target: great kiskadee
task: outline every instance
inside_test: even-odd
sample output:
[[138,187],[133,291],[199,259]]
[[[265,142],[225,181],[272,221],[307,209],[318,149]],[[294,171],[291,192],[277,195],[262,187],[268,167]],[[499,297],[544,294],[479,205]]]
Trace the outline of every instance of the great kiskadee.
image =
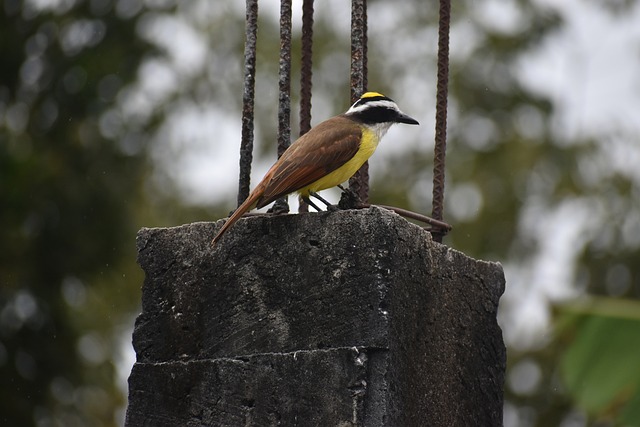
[[211,242],[215,244],[228,229],[245,213],[254,208],[260,208],[290,193],[297,192],[311,206],[319,210],[310,200],[311,195],[326,203],[316,192],[336,186],[348,180],[372,155],[381,139],[393,123],[420,124],[416,120],[401,112],[393,100],[377,92],[366,92],[344,113],[322,122],[291,144],[271,168],[245,201],[236,209]]

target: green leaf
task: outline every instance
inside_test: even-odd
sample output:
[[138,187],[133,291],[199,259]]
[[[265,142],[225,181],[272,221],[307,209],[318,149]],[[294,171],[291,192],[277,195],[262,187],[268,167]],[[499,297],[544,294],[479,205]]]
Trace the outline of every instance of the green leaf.
[[565,317],[573,318],[575,327],[572,339],[561,360],[561,375],[568,390],[577,404],[591,415],[597,417],[612,417],[619,420],[623,417],[626,424],[640,425],[640,411],[638,407],[640,379],[640,304],[632,301],[620,301],[608,299],[595,299],[587,305],[583,304],[563,308]]

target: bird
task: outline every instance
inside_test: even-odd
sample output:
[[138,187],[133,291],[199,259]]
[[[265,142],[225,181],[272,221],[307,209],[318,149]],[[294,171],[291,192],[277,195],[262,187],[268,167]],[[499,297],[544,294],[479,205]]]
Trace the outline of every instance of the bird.
[[269,170],[243,203],[234,211],[212,240],[212,244],[216,244],[227,230],[241,217],[250,210],[263,207],[276,200],[296,191],[303,200],[317,211],[321,211],[309,198],[313,197],[330,206],[328,202],[318,195],[319,191],[337,186],[348,180],[373,154],[382,138],[393,124],[398,123],[418,125],[418,121],[402,112],[393,100],[378,92],[366,92],[344,113],[325,120],[311,129],[291,144]]

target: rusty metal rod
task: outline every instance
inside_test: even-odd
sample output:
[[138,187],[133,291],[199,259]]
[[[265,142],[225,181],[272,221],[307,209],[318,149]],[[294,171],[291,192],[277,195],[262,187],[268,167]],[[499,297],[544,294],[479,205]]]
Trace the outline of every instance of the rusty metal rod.
[[303,0],[303,4],[301,48],[301,73],[300,82],[301,86],[300,91],[300,137],[311,129],[311,109],[312,87],[312,43],[314,16],[314,0]]
[[[277,154],[279,158],[289,146],[291,141],[290,123],[291,105],[290,99],[291,61],[291,43],[292,13],[291,0],[281,0],[280,11],[280,45],[279,68],[279,89],[277,147]],[[275,205],[271,208],[274,213],[288,212],[289,208],[287,200],[287,196],[276,201]]]
[[[449,43],[450,13],[451,9],[450,0],[440,0],[440,10],[438,40],[437,81],[436,106],[435,143],[434,154],[433,189],[433,198],[432,215],[435,220],[443,220],[443,214],[445,179],[445,164],[447,129],[447,109],[448,87],[449,52]],[[443,235],[439,233],[433,233],[434,240],[441,243]]]
[[238,206],[248,197],[250,190],[250,176],[253,157],[254,127],[255,73],[256,75],[256,55],[258,8],[258,0],[246,0],[246,29],[244,53],[244,83],[243,98],[241,142],[240,153],[240,164],[238,198],[237,199]]
[[401,208],[385,205],[374,204],[376,205],[366,204],[362,204],[357,208],[367,208],[373,206],[390,210],[402,216],[420,221],[431,225],[438,228],[445,234],[452,229],[452,226],[442,221],[411,211]]
[[[452,226],[445,222],[437,220],[427,216],[401,208],[386,205],[372,204],[358,204],[354,209],[364,209],[372,207],[376,207],[390,210],[404,217],[413,219],[430,225],[439,229],[439,232],[445,234],[452,230]],[[248,212],[243,215],[243,217],[254,216],[270,215],[275,213]]]
[[279,158],[290,144],[290,115],[291,111],[290,94],[291,66],[291,17],[292,13],[291,8],[291,0],[281,0],[280,17],[280,45],[279,68],[279,88],[278,131],[277,135],[278,147],[277,152]]
[[[367,4],[366,0],[352,0],[351,21],[351,66],[350,73],[351,103],[353,104],[367,89],[367,23]],[[349,179],[349,187],[358,197],[360,201],[364,203],[368,202],[369,184],[369,165],[366,161],[357,173]]]
[[[303,0],[302,11],[301,63],[300,92],[300,131],[299,136],[303,135],[311,129],[311,109],[312,87],[312,52],[314,1],[312,0]],[[299,201],[299,212],[308,212],[308,206],[300,196]]]

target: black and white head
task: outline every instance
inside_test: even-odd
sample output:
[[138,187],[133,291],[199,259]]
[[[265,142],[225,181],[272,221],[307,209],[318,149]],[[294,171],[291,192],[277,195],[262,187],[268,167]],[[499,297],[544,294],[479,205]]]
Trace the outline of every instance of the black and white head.
[[393,100],[377,92],[367,92],[361,96],[359,100],[354,103],[345,114],[352,119],[370,128],[378,134],[379,138],[383,136],[392,124],[399,123],[418,125],[418,121],[407,115],[401,111]]
[[367,92],[361,96],[359,100],[354,103],[345,114],[360,122],[371,125],[381,123],[394,123],[419,124],[418,121],[405,114],[401,111],[393,100],[377,92]]

